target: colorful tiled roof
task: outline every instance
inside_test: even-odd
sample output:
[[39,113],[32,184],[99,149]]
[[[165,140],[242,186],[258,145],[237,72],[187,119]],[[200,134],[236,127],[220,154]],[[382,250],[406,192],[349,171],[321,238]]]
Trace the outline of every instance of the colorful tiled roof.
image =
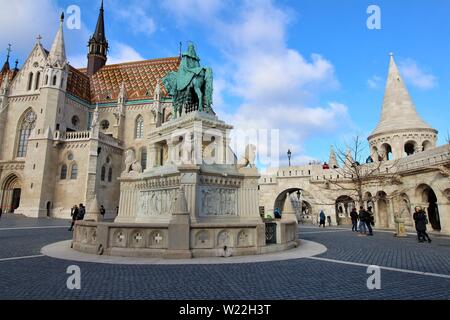
[[[67,92],[77,97],[90,103],[104,103],[117,101],[120,90],[120,86],[124,81],[127,92],[127,97],[128,101],[146,99],[152,99],[157,82],[167,75],[168,72],[179,70],[179,57],[174,58],[165,58],[118,64],[105,66],[90,78],[86,74],[86,69],[81,69],[77,70],[71,67],[68,81]],[[167,96],[167,92],[162,84],[161,88],[163,97]]]
[[9,77],[9,81],[12,82],[12,81],[17,74],[18,72],[18,70],[12,69],[13,70],[9,70],[2,72],[0,72],[0,87],[3,83],[3,81],[7,75]]

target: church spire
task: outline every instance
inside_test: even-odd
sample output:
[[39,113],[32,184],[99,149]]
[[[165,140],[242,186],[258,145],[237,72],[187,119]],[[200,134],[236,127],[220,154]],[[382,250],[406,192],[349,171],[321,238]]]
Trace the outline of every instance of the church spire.
[[60,22],[60,26],[56,35],[49,54],[48,57],[48,63],[52,66],[56,66],[62,68],[66,63],[66,56],[64,36],[63,28],[64,22],[64,11],[61,15]]
[[390,57],[390,63],[384,99],[383,103],[381,119],[377,127],[372,134],[372,136],[377,134],[408,129],[432,129],[418,114],[397,66],[394,59],[394,56],[391,52]]
[[0,72],[1,73],[2,73],[6,72],[10,70],[9,60],[11,51],[12,51],[11,48],[11,44],[8,44],[7,53],[6,61],[5,62]]
[[87,73],[90,77],[97,72],[101,68],[106,64],[107,58],[107,54],[109,46],[106,37],[105,30],[104,15],[104,11],[103,0],[102,0],[99,15],[97,22],[96,28],[94,33],[90,39],[88,44],[89,48]]

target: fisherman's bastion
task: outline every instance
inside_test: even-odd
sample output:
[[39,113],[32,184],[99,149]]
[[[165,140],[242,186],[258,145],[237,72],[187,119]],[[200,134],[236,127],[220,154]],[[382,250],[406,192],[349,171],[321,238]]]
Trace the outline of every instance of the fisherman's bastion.
[[[108,219],[120,223],[147,223],[138,210],[150,210],[152,193],[145,195],[146,190],[155,187],[165,190],[159,208],[155,203],[153,209],[172,215],[191,214],[191,222],[199,229],[206,216],[235,216],[239,228],[249,230],[236,232],[234,246],[239,247],[239,242],[254,241],[264,244],[264,221],[274,220],[276,211],[290,224],[315,224],[321,209],[330,217],[332,225],[351,225],[349,214],[353,207],[372,207],[376,229],[394,229],[403,222],[407,230],[413,230],[412,212],[417,205],[427,210],[432,233],[450,234],[450,144],[437,146],[438,132],[418,114],[391,54],[384,100],[379,123],[368,139],[370,157],[361,163],[355,161],[350,149],[341,160],[338,150],[332,149],[326,163],[268,169],[262,176],[256,169],[251,153],[237,156],[228,148],[229,142],[225,133],[218,142],[214,135],[202,134],[188,124],[196,119],[211,129],[224,133],[232,127],[218,119],[211,107],[211,101],[202,102],[202,94],[197,94],[198,100],[181,106],[185,111],[181,113],[167,80],[169,75],[186,67],[207,79],[209,71],[196,65],[199,59],[192,44],[181,56],[110,65],[106,64],[108,48],[102,4],[95,32],[89,40],[87,68],[75,69],[67,62],[63,29],[63,17],[50,51],[43,47],[39,37],[21,69],[11,64],[9,53],[0,74],[0,204],[2,213],[13,213],[35,218],[47,217],[69,219],[74,204],[85,203],[88,217],[98,218],[98,206],[104,205]],[[193,136],[185,137],[202,151],[183,152],[181,134],[174,141],[172,132],[189,127]],[[169,169],[174,157],[187,152],[192,163],[178,168],[177,175]],[[228,168],[217,166],[210,171],[201,169],[206,157],[219,157]],[[203,234],[191,237],[191,242],[200,241],[198,255],[207,254],[208,235]],[[183,196],[176,192],[180,184],[200,186],[195,197],[185,187]],[[218,234],[221,244],[228,244],[229,235]],[[206,185],[213,186],[222,201],[209,195],[212,189]],[[159,247],[162,234],[156,234],[151,237]],[[131,194],[141,187],[144,200]],[[289,235],[283,240],[287,248],[295,236]],[[157,220],[164,224],[172,216]],[[181,232],[182,228],[166,232]],[[123,235],[117,233],[118,242]],[[158,175],[164,177],[155,182]],[[138,233],[133,239],[138,242]]]

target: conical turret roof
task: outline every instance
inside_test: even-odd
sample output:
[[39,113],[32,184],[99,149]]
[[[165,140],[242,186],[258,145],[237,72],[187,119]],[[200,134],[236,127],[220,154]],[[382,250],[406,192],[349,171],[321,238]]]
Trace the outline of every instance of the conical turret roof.
[[393,53],[391,55],[388,76],[383,104],[381,118],[376,128],[373,132],[372,135],[408,129],[428,129],[433,130],[420,116],[417,112],[414,104],[409,94],[405,84],[402,78],[399,70],[395,62]]
[[64,13],[62,13],[60,22],[60,26],[56,35],[49,54],[48,57],[48,61],[53,67],[56,63],[60,68],[64,66],[66,62],[66,55],[64,37],[63,27],[64,17]]

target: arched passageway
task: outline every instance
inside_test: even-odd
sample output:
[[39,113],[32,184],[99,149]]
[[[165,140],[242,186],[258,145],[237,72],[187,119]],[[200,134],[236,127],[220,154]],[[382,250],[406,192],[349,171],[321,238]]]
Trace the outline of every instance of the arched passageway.
[[380,191],[377,195],[377,212],[379,220],[377,224],[378,227],[383,228],[387,228],[389,227],[389,223],[388,202],[387,195],[384,191]]
[[440,231],[441,227],[439,211],[437,197],[434,191],[430,186],[426,185],[420,185],[417,189],[417,191],[421,197],[423,204],[426,208],[430,225],[433,230]]
[[335,203],[336,211],[336,220],[338,225],[351,225],[351,221],[350,214],[354,207],[356,209],[356,205],[354,199],[349,196],[344,195],[337,198]]
[[21,194],[21,186],[19,178],[14,173],[6,178],[1,186],[1,199],[0,207],[3,213],[13,213],[18,208],[20,204]]

